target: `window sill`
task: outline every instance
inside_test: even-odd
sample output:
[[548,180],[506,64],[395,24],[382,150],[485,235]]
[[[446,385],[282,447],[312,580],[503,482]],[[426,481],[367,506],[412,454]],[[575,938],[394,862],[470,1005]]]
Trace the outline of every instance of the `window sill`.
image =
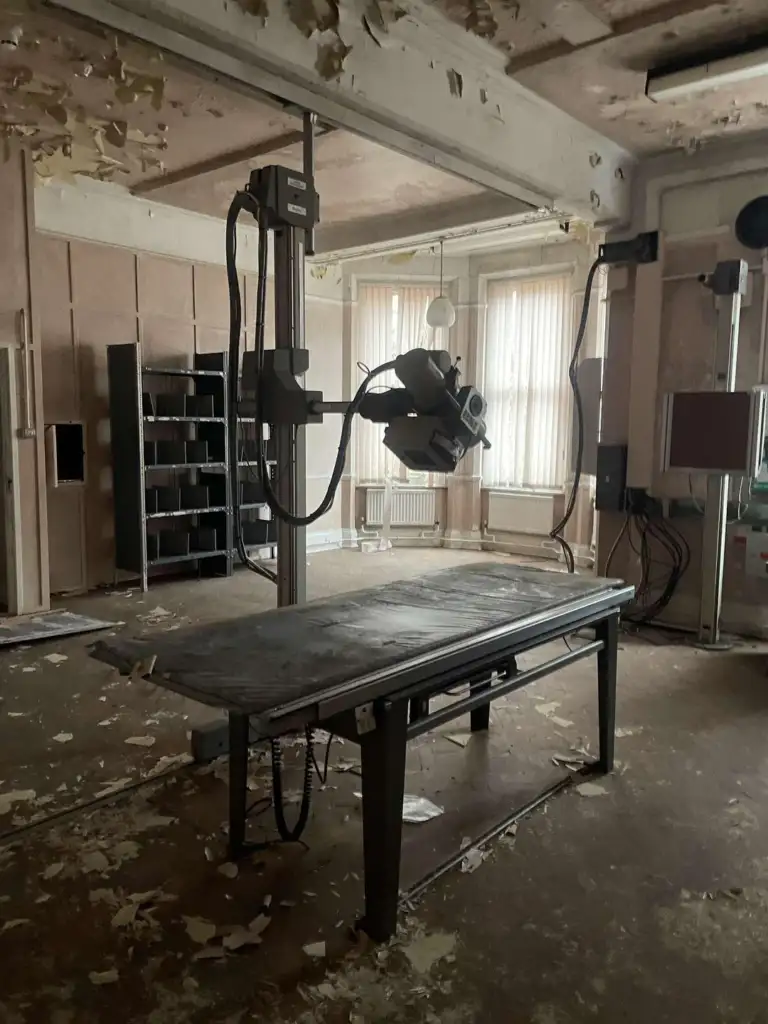
[[555,497],[562,496],[565,492],[565,488],[536,488],[506,487],[497,485],[489,486],[481,483],[481,489],[489,493],[500,494],[523,497]]

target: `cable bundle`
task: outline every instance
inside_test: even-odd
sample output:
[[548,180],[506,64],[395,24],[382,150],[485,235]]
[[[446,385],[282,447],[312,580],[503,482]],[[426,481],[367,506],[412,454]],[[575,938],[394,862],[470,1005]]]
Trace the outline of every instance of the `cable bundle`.
[[[626,534],[631,547],[640,560],[641,570],[641,579],[636,589],[634,605],[623,617],[626,621],[638,624],[651,622],[666,609],[673,597],[680,581],[690,563],[691,554],[689,545],[684,537],[668,520],[661,518],[652,518],[646,513],[634,514],[628,512],[623,525],[612,547],[606,562],[605,574],[609,576],[610,564],[622,539]],[[668,559],[655,558],[652,550],[654,540]],[[661,575],[653,575],[655,566],[661,568]]]

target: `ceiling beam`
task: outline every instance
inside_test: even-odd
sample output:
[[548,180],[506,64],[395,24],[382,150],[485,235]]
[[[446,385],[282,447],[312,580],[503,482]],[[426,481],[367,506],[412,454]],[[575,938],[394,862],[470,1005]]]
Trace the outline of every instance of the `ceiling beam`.
[[[133,193],[138,195],[145,194],[216,172],[280,151],[303,142],[304,134],[302,130],[295,130],[237,149],[227,151],[218,155],[172,171],[156,176],[135,184],[132,188]],[[335,128],[322,126],[316,130],[316,137],[325,136]]]
[[516,200],[487,193],[479,196],[472,196],[406,211],[360,219],[352,222],[319,226],[316,232],[315,247],[318,258],[327,259],[333,257],[370,254],[371,247],[382,249],[405,248],[424,243],[424,239],[437,236],[447,238],[457,232],[482,231],[482,224],[505,227],[524,216],[540,216],[533,207]]
[[700,12],[715,7],[724,7],[726,0],[673,0],[650,9],[619,19],[611,24],[609,34],[577,44],[571,43],[564,39],[509,59],[506,68],[506,73],[512,76],[554,60],[575,54],[612,40],[631,35],[637,32],[663,24],[672,19]]

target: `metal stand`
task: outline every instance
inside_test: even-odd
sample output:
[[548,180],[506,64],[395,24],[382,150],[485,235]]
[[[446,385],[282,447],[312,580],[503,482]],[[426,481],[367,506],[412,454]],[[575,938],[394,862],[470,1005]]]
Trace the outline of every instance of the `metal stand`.
[[[275,343],[277,351],[303,349],[304,336],[304,232],[289,226],[274,231],[275,282]],[[306,506],[306,478],[305,427],[286,423],[275,427],[277,465],[275,491],[280,504],[296,516],[304,516]],[[277,602],[279,607],[306,602],[306,530],[277,519]]]
[[[698,645],[708,649],[726,649],[731,645],[720,642],[720,623],[727,520],[727,509],[730,477],[726,474],[708,476],[706,505],[702,535],[701,589]],[[735,391],[742,299],[747,290],[748,266],[744,260],[719,263],[707,284],[718,298],[718,324],[714,366],[714,390]]]
[[599,735],[599,757],[597,765],[598,770],[604,773],[612,772],[614,764],[615,728],[618,634],[618,616],[613,616],[602,621],[596,626],[595,635],[597,641],[602,642],[602,647],[597,654],[598,694]]

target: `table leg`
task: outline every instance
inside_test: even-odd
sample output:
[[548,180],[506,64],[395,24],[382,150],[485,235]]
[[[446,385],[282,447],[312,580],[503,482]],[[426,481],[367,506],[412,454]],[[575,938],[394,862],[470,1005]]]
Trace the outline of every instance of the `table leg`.
[[365,916],[359,926],[376,942],[384,942],[396,932],[399,895],[399,886],[408,707],[407,700],[394,703],[388,703],[377,712],[377,727],[361,737],[365,887]]
[[243,853],[245,845],[248,761],[249,733],[249,719],[247,715],[235,712],[229,712],[229,855],[233,860]]
[[611,772],[614,766],[616,694],[618,638],[618,616],[611,616],[598,624],[596,628],[596,639],[601,640],[605,646],[597,655],[599,726],[599,758],[597,766],[601,772]]
[[[470,716],[471,732],[488,731],[490,724],[490,702],[471,711]],[[479,692],[490,690],[492,685],[488,678],[481,681],[470,681],[470,694],[474,695]]]
[[415,722],[429,716],[429,698],[412,698],[410,701],[410,721]]

